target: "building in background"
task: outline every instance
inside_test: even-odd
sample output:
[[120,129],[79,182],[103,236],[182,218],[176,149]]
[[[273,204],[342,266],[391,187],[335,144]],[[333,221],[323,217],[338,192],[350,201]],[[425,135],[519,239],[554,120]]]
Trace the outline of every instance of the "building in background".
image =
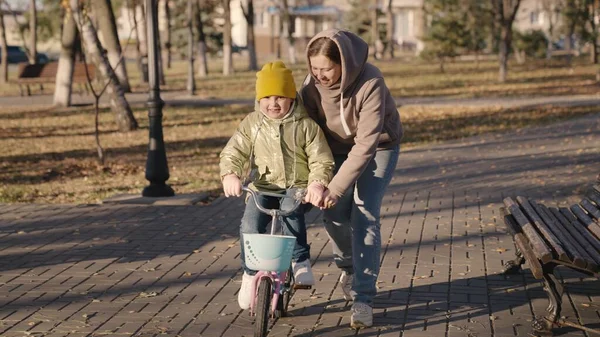
[[[350,0],[288,0],[289,12],[294,18],[294,35],[297,51],[302,53],[309,39],[317,33],[328,28],[344,28],[344,17],[353,9]],[[288,33],[283,22],[283,6],[281,0],[254,0],[255,17],[254,18],[257,53],[262,56],[269,55],[284,54],[283,50],[287,50],[286,39],[280,39],[280,35]],[[419,52],[422,48],[422,43],[420,39],[424,30],[424,23],[422,7],[423,0],[392,0],[392,8],[394,23],[394,40],[399,48]],[[233,0],[232,5],[232,20],[234,28],[234,42],[242,46],[246,46],[246,33],[247,25],[241,11],[234,13],[234,8],[240,8],[240,1],[245,4],[247,0]],[[379,19],[381,24],[385,24],[385,12],[387,12],[387,0],[379,0],[377,5],[384,14]]]

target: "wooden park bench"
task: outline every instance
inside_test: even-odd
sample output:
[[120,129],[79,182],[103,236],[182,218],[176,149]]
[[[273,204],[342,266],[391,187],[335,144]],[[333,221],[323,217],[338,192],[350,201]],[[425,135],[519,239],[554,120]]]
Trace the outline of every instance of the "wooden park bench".
[[600,260],[600,175],[597,184],[591,187],[579,203],[566,208],[548,207],[533,200],[520,196],[516,197],[516,201],[509,197],[504,199],[504,207],[500,208],[504,217],[504,221],[515,240],[517,258],[505,264],[504,274],[518,273],[523,263],[527,262],[533,275],[537,279],[543,279],[544,289],[549,297],[548,314],[543,317],[537,317],[532,323],[533,329],[539,332],[550,332],[553,327],[569,326],[590,332],[600,334],[600,330],[595,330],[566,320],[561,317],[563,286],[554,274],[555,268],[561,266],[567,267],[593,277],[599,278]]
[[[20,95],[23,96],[23,86],[26,87],[27,96],[31,95],[30,85],[38,83],[43,94],[43,84],[50,83],[55,83],[55,80],[58,69],[58,62],[51,62],[44,64],[34,64],[22,63],[18,64],[18,73],[16,83],[19,84]],[[74,64],[73,77],[73,84],[78,84],[80,88],[80,95],[82,91],[81,88],[82,86],[89,95],[88,78],[86,74],[85,64],[78,62]],[[96,76],[96,67],[92,64],[87,64],[87,68],[89,73],[90,79],[94,80]]]

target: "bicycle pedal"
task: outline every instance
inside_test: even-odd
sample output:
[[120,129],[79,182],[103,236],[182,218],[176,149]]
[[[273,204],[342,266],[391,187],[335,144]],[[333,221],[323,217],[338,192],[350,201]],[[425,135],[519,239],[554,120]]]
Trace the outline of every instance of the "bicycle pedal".
[[296,290],[308,290],[312,289],[312,285],[308,285],[294,284],[293,288]]

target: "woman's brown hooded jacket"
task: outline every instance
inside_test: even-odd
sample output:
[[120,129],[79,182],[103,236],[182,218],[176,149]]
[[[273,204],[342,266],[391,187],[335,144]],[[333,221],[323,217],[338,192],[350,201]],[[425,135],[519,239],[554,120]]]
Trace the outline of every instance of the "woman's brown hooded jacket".
[[332,39],[337,45],[340,51],[342,73],[340,82],[330,87],[322,86],[312,74],[310,62],[307,55],[308,68],[311,75],[307,77],[301,90],[301,95],[308,113],[323,129],[333,154],[347,154],[348,158],[328,186],[331,193],[339,197],[358,179],[377,150],[394,147],[399,144],[403,135],[403,130],[398,110],[394,101],[379,69],[367,62],[368,54],[368,44],[358,36],[345,30],[329,29],[314,36],[308,44],[307,51],[315,40],[324,37]]

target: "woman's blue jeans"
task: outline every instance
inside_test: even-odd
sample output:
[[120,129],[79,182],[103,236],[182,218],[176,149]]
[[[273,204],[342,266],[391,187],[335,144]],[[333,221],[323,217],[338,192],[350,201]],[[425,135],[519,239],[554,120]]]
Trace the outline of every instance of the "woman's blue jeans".
[[[307,237],[305,219],[305,214],[310,208],[310,204],[301,204],[296,211],[289,215],[281,218],[279,225],[283,227],[283,235],[296,236],[296,245],[292,257],[292,261],[301,262],[310,258],[310,246],[307,242]],[[257,272],[246,267],[243,243],[243,233],[270,233],[271,227],[272,216],[261,212],[256,206],[250,195],[247,201],[240,227],[240,238],[242,267],[246,273],[253,275]],[[257,199],[258,203],[263,207],[268,209],[279,208],[284,210],[293,208],[294,198],[281,198],[258,195]],[[298,189],[293,188],[286,190],[286,195],[294,196]],[[281,227],[275,229],[277,234],[281,234]]]
[[[362,302],[371,306],[377,291],[376,284],[379,271],[381,246],[380,221],[380,210],[385,191],[391,180],[399,157],[399,146],[390,149],[378,150],[354,185],[350,187],[338,201],[334,207],[324,212],[324,221],[327,232],[332,241],[334,261],[338,267],[354,275],[352,293],[355,302]],[[348,157],[342,155],[334,155],[337,169]]]

